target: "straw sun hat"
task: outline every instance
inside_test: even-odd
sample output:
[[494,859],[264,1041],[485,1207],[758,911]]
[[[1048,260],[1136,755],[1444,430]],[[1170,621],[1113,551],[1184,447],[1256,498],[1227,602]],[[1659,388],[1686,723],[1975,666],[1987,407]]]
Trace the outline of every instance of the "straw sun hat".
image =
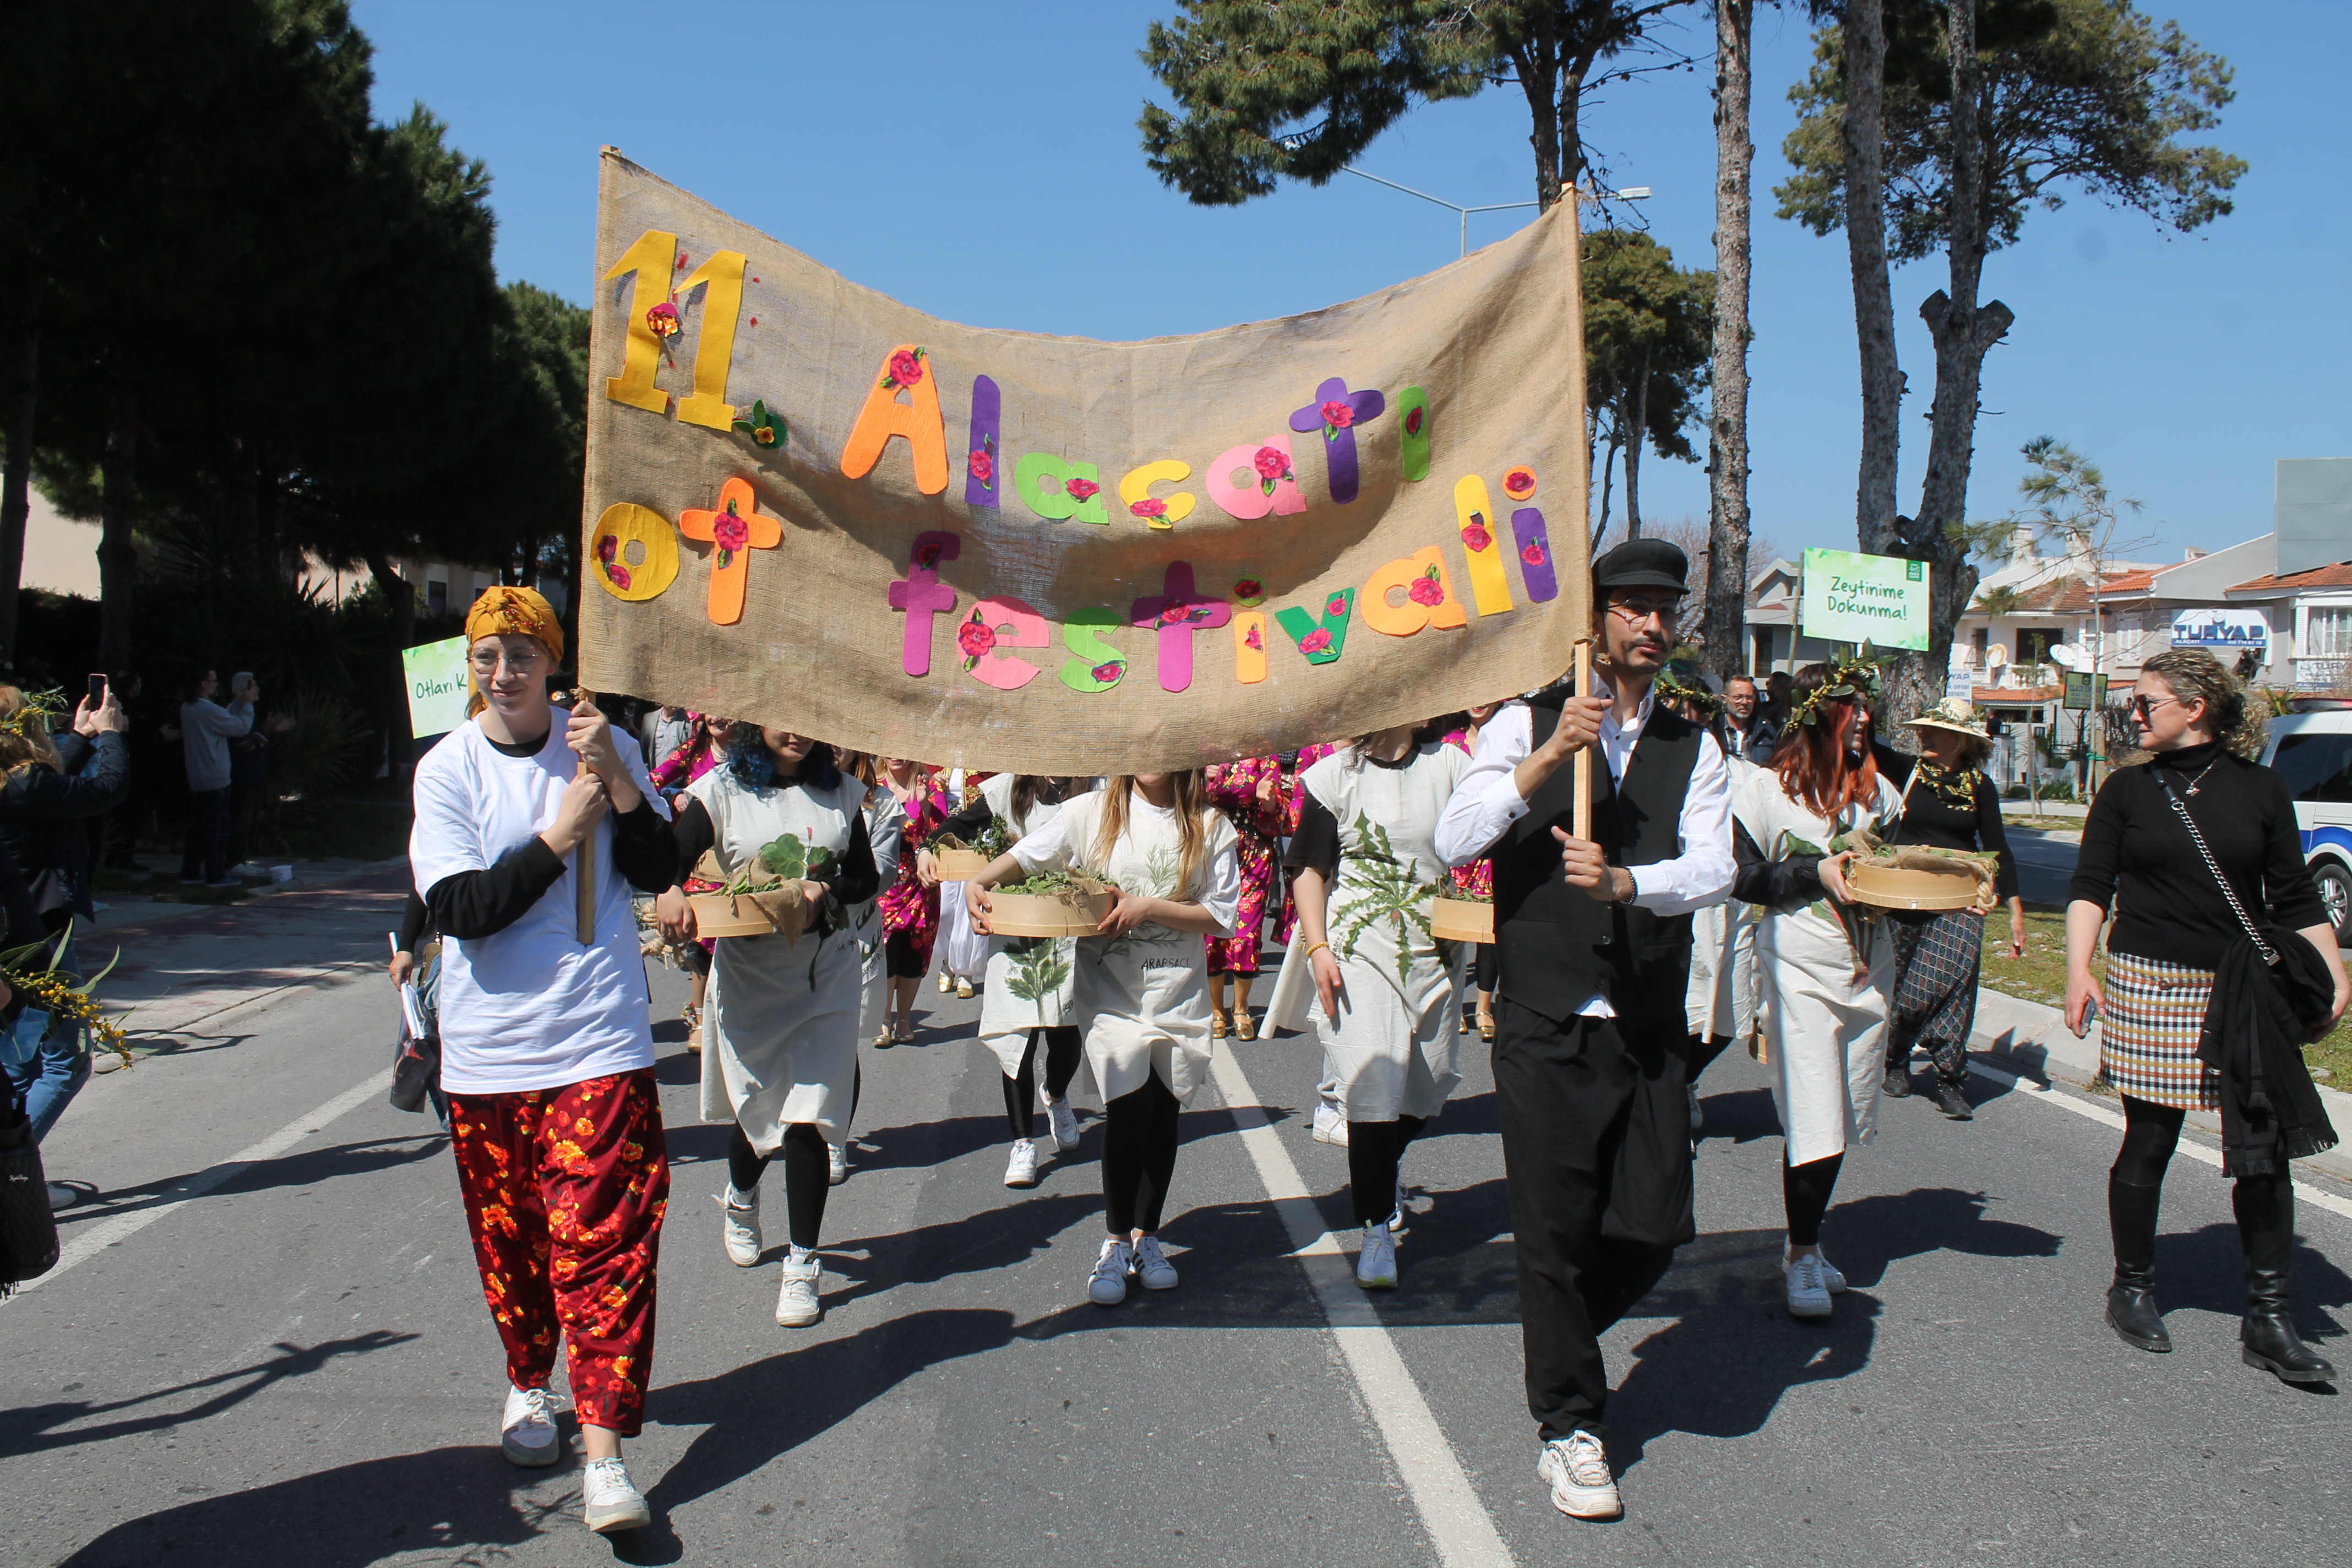
[[1990,740],[1986,720],[1977,712],[1972,703],[1958,698],[1946,698],[1930,709],[1906,722],[1908,727],[1931,727],[1957,732],[1979,740]]

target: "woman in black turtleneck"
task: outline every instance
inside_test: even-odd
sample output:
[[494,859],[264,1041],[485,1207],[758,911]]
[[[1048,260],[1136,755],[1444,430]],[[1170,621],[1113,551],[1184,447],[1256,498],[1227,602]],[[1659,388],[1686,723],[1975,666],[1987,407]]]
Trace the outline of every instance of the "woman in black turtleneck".
[[[2153,1297],[2154,1243],[2162,1181],[2188,1110],[2220,1108],[2218,1074],[2197,1055],[2215,971],[2243,928],[2172,803],[2185,806],[2221,871],[2251,917],[2294,931],[2319,952],[2335,982],[2334,1015],[2341,1016],[2349,994],[2335,936],[2303,855],[2292,801],[2281,777],[2232,751],[2244,723],[2244,698],[2236,681],[2209,652],[2174,649],[2148,660],[2137,682],[2131,710],[2148,763],[2116,770],[2099,793],[2086,820],[2067,917],[2067,1025],[2080,1033],[2092,1002],[2104,1013],[2100,1076],[2119,1091],[2127,1121],[2109,1184],[2109,1205],[2116,1263],[2107,1320],[2126,1342],[2156,1352],[2172,1348]],[[2284,1161],[2274,1173],[2239,1176],[2232,1195],[2245,1260],[2248,1303],[2242,1336],[2246,1362],[2294,1382],[2328,1382],[2333,1369],[2296,1336],[2288,1304],[2294,1202]],[[2104,991],[2089,968],[2111,897],[2116,906]]]

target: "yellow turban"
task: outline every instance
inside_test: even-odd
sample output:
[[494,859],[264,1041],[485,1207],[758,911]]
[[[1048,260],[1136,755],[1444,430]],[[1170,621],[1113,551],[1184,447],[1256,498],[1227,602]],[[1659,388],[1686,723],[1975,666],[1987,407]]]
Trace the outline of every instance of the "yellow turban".
[[[532,637],[544,644],[554,664],[561,666],[565,649],[565,640],[560,621],[547,600],[536,591],[524,587],[496,585],[485,589],[467,612],[465,631],[468,647],[489,636],[516,635]],[[478,712],[485,703],[478,689],[468,708]],[[473,684],[469,668],[468,685]]]

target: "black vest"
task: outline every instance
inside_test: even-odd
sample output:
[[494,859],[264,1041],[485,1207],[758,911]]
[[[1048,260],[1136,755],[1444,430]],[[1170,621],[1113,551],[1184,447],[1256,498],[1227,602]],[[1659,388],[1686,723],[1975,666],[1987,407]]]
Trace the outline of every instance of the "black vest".
[[[1664,917],[1630,903],[1602,903],[1564,881],[1553,826],[1572,832],[1575,769],[1571,763],[1556,770],[1529,800],[1529,808],[1491,850],[1501,994],[1555,1022],[1564,1021],[1598,991],[1628,1026],[1683,1033],[1692,936],[1689,915]],[[1592,835],[1612,865],[1634,867],[1674,858],[1679,854],[1679,819],[1704,731],[1664,707],[1654,705],[1629,759],[1624,779],[1612,781],[1605,756],[1594,747]],[[1531,747],[1542,746],[1556,730],[1565,689],[1531,700]]]

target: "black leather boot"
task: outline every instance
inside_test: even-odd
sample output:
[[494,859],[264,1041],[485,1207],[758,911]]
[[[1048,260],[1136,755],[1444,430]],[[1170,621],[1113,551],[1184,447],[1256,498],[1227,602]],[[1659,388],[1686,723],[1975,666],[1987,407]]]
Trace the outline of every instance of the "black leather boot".
[[2107,1295],[2106,1321],[2125,1342],[2149,1352],[2166,1353],[2173,1348],[2153,1293],[2155,1237],[2161,1194],[2161,1185],[2129,1184],[2110,1173],[2108,1196],[2111,1230],[2116,1258],[2115,1278]]
[[2245,1259],[2247,1310],[2242,1328],[2242,1358],[2246,1364],[2267,1371],[2292,1384],[2320,1384],[2334,1381],[2334,1367],[2302,1341],[2292,1321],[2290,1293],[2294,1236],[2292,1178],[2280,1174],[2238,1179],[2231,1194]]

